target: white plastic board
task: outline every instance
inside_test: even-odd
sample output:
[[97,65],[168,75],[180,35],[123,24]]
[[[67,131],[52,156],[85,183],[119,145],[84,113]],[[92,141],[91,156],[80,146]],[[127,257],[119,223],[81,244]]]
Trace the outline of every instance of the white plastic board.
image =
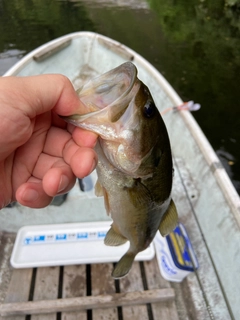
[[[111,223],[109,220],[108,222],[101,222],[60,224],[29,226],[22,227],[18,232],[14,246],[10,262],[14,268],[20,268],[67,265],[74,264],[102,263],[113,262],[117,262],[127,250],[129,246],[129,242],[123,245],[115,247],[106,246],[103,241],[106,234],[110,227]],[[141,252],[136,256],[136,260],[151,260],[155,254],[154,247],[152,243],[147,249]]]

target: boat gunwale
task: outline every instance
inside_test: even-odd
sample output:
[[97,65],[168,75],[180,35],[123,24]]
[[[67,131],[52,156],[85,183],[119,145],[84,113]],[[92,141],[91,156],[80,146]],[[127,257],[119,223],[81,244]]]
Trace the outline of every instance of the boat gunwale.
[[[179,105],[183,102],[179,96],[173,88],[157,69],[138,53],[119,42],[110,38],[97,33],[86,31],[81,32],[76,32],[65,35],[44,44],[35,49],[29,53],[7,71],[3,76],[14,76],[28,64],[29,60],[33,60],[35,55],[45,50],[50,46],[63,42],[63,40],[69,41],[71,39],[82,37],[86,37],[98,40],[101,39],[101,44],[104,45],[104,41],[107,45],[111,44],[117,51],[119,47],[119,54],[127,52],[132,59],[131,60],[139,62],[154,78],[160,85],[173,102],[173,105]],[[239,228],[240,228],[240,198],[227,173],[211,145],[199,125],[190,112],[185,110],[179,112],[181,116],[188,128],[196,143],[200,149],[206,161],[214,175],[216,180],[230,207]]]

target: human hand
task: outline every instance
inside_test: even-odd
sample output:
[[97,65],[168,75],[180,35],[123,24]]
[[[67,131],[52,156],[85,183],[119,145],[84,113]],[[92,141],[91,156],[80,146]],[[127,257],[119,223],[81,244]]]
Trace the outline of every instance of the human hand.
[[70,82],[66,77],[59,75],[42,75],[31,77],[0,77],[0,209],[13,201],[17,201],[23,205],[34,208],[39,208],[47,206],[55,195],[68,192],[73,186],[77,177],[82,178],[90,173],[95,168],[97,161],[97,156],[93,148],[96,142],[97,137],[94,133],[88,132],[66,123],[58,115],[66,116],[74,113],[81,103]]

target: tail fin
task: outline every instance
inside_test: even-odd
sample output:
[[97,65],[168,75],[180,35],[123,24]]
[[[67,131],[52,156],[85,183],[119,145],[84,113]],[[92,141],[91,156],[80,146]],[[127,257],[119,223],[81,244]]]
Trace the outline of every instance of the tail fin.
[[135,254],[131,252],[127,252],[119,261],[114,269],[112,273],[112,277],[116,279],[122,278],[123,277],[128,274],[128,273],[131,268],[133,262],[136,255],[137,254]]

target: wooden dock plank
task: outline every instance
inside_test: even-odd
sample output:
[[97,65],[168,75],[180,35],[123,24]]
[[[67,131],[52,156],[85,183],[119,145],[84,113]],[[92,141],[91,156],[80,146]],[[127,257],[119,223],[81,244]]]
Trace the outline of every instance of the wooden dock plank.
[[7,294],[8,288],[11,278],[13,271],[11,267],[9,262],[11,255],[15,239],[15,235],[3,232],[0,231],[0,303],[4,302],[5,299]]
[[[5,303],[22,302],[28,301],[32,275],[32,269],[15,269],[12,274],[12,276],[10,282],[5,300]],[[20,315],[18,316],[8,317],[8,320],[25,320],[25,316],[24,315]],[[4,319],[1,317],[0,315],[0,319]]]
[[[81,297],[86,296],[86,265],[73,265],[71,266],[65,266],[64,269],[63,282],[63,286],[62,297],[64,298],[68,298]],[[88,311],[84,310],[83,311],[73,312],[63,312],[62,315],[62,320],[87,320],[87,312]]]
[[[92,265],[91,266],[91,280],[92,286],[91,290],[92,292],[92,296],[110,294],[115,294],[116,291],[115,286],[115,280],[111,277],[111,273],[113,269],[113,265],[111,264],[94,264]],[[101,319],[118,320],[118,314],[117,307],[112,308],[104,309],[103,308],[95,310],[92,311],[92,319],[97,320]]]
[[[169,288],[170,288],[170,286],[169,282],[162,277],[159,271],[158,262],[157,264],[156,256],[154,259],[150,261],[146,261],[144,264],[147,283],[148,289]],[[179,320],[178,314],[176,306],[174,299],[173,301],[168,301],[160,303],[152,304],[152,312],[155,320],[156,319],[164,319]]]
[[[174,291],[171,287],[167,289],[160,289],[119,293],[108,295],[90,296],[84,297],[49,300],[33,301],[18,303],[0,304],[0,314],[4,316],[24,314],[42,314],[53,313],[56,318],[56,312],[67,312],[83,310],[107,308],[113,308],[117,306],[130,306],[130,310],[134,306],[139,309],[149,303],[153,303],[161,301],[173,300],[175,296]],[[148,319],[143,317],[137,318],[137,312],[133,311],[135,315],[134,319]],[[46,314],[44,317],[39,319],[44,320],[48,319]],[[125,319],[133,319],[129,318],[125,317]]]
[[[132,267],[128,275],[122,279],[120,279],[120,288],[121,292],[142,291],[144,290],[142,280],[140,268],[140,264],[138,262],[134,262]],[[123,307],[122,309],[123,317],[124,319],[139,320],[145,320],[149,318],[148,315],[147,306],[145,305],[141,305],[137,306],[133,306]]]
[[[37,271],[36,280],[35,284],[33,300],[35,301],[44,300],[50,300],[55,299],[58,297],[58,293],[59,271],[59,267],[46,267],[42,268],[38,268]],[[40,314],[32,315],[31,320],[56,320],[56,314],[52,313],[54,314]]]

